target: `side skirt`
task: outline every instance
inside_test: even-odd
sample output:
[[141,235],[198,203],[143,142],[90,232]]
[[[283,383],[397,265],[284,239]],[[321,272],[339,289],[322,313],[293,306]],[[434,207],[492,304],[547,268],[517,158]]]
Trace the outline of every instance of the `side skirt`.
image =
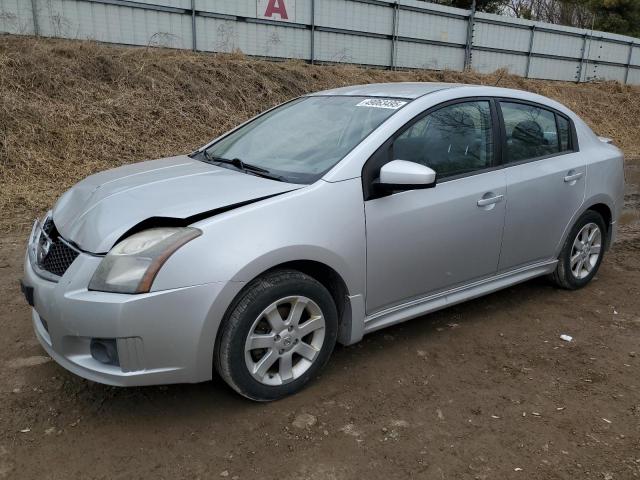
[[523,267],[446,291],[424,297],[365,316],[364,333],[368,333],[430,313],[468,300],[482,296],[527,280],[553,272],[558,260],[551,260]]

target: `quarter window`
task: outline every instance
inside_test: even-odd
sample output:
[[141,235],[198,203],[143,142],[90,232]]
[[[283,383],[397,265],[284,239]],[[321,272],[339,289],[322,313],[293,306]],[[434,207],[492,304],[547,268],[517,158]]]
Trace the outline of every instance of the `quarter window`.
[[489,101],[478,101],[454,104],[437,110],[414,123],[395,140],[392,147],[393,158],[415,162],[430,167],[442,178],[487,168],[492,165],[493,150],[491,114]]
[[[504,102],[500,102],[506,134],[506,159],[507,163],[531,159],[556,154],[561,150],[556,122],[556,115],[551,111],[526,104]],[[567,129],[567,149],[568,147],[568,127]]]

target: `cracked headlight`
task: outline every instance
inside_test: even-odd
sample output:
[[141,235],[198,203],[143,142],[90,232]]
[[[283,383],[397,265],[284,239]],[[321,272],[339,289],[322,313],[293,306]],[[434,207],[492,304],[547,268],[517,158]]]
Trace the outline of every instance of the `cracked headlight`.
[[163,227],[145,230],[135,234],[121,241],[112,248],[100,263],[89,284],[89,290],[131,294],[148,292],[159,270],[166,261],[175,251],[188,242],[201,235],[202,231],[193,227],[173,228]]

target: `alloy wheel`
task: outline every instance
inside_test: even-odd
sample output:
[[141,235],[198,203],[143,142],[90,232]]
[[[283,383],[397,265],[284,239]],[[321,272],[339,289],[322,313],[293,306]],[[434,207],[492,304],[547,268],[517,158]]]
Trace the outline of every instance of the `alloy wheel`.
[[602,235],[601,230],[597,224],[593,223],[586,223],[579,232],[573,242],[569,263],[572,274],[576,279],[583,279],[587,277],[598,263],[602,250]]
[[303,296],[288,296],[274,302],[264,309],[254,322],[245,341],[245,364],[252,377],[263,384],[275,386],[289,383],[304,374],[318,357],[323,345],[325,336],[325,318],[319,306],[312,300]]

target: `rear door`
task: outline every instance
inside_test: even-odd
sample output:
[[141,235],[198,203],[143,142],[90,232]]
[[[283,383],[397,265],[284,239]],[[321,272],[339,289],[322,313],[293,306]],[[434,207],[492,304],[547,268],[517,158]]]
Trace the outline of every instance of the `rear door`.
[[585,188],[586,162],[578,150],[575,128],[567,117],[537,104],[502,99],[499,103],[502,121],[503,147],[503,157],[509,198],[506,208],[505,226],[499,270],[503,271],[554,258],[565,230],[584,200]]
[[[505,211],[506,182],[504,172],[496,166],[497,113],[489,99],[448,104],[436,109],[413,121],[385,144],[367,163],[363,172],[367,241],[367,312],[371,313],[433,293],[495,274],[498,264]],[[438,173],[437,183],[434,188],[398,192],[388,196],[376,197],[370,187],[379,175],[380,169],[386,162],[398,159],[428,165]]]

